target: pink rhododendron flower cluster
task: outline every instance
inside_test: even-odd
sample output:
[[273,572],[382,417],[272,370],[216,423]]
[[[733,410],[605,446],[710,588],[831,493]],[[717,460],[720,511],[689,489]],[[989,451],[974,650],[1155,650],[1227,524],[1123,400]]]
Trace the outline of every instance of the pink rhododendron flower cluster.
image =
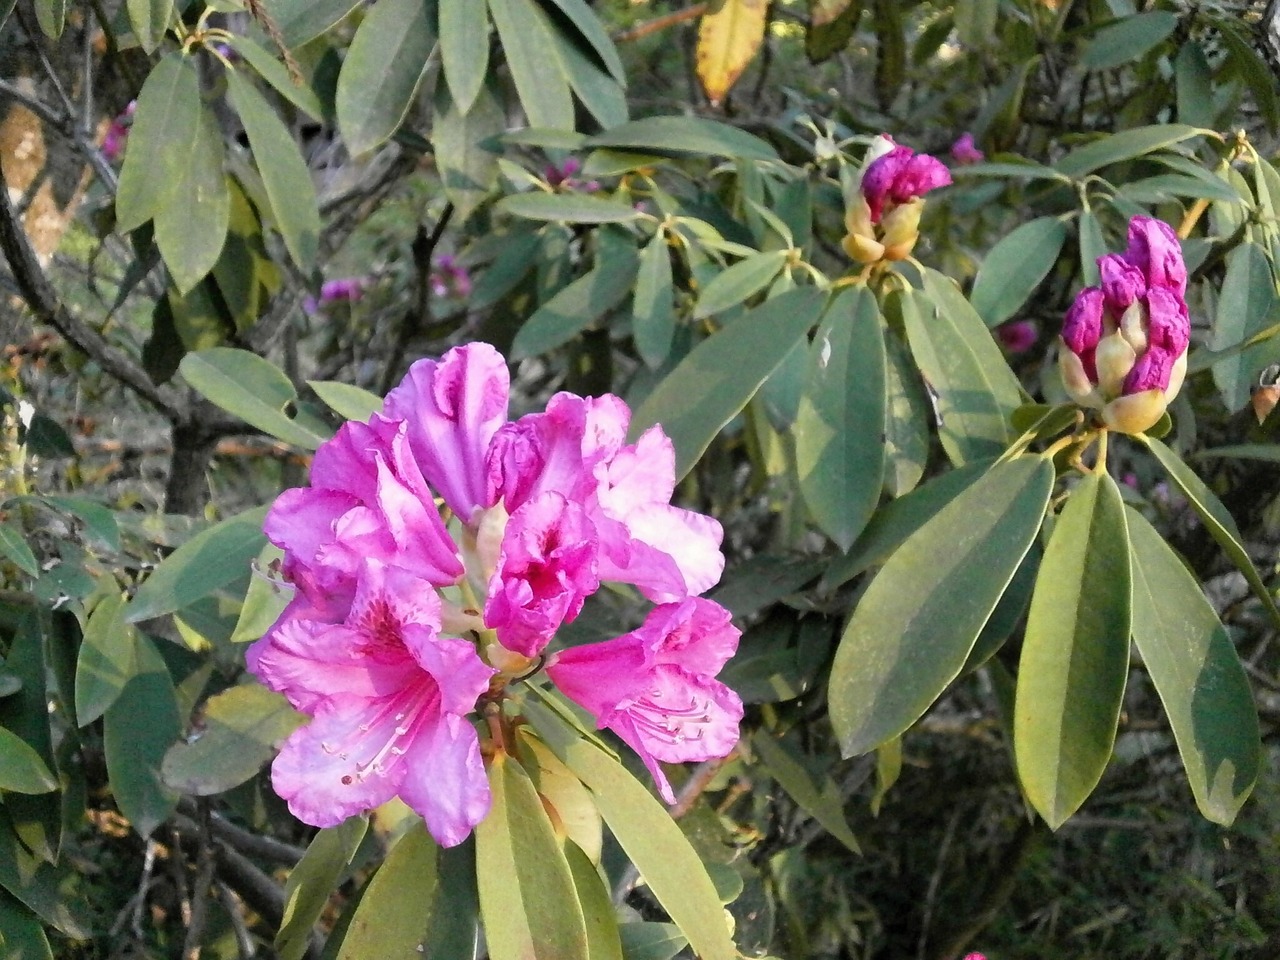
[[936,158],[897,144],[887,135],[880,135],[869,148],[857,189],[846,210],[846,235],[841,242],[845,252],[859,263],[874,263],[881,260],[902,260],[909,256],[918,238],[918,228],[924,205],[923,194],[952,182],[948,169]]
[[1129,222],[1127,250],[1121,254],[1106,254],[1098,259],[1101,285],[1080,291],[1065,318],[1059,355],[1061,376],[1068,393],[1078,404],[1099,409],[1106,426],[1127,433],[1139,433],[1155,425],[1181,387],[1186,371],[1186,357],[1190,336],[1190,321],[1185,297],[1187,274],[1177,236],[1165,222],[1139,215]]
[[713,677],[736,649],[739,634],[723,608],[697,596],[718,582],[723,566],[720,525],[709,517],[672,506],[675,451],[659,426],[627,445],[630,411],[618,397],[584,398],[561,392],[541,412],[508,421],[508,367],[494,348],[477,342],[417,363],[369,422],[349,422],[314,455],[309,487],[284,491],[267,514],[264,530],[284,551],[283,570],[296,592],[278,621],[247,653],[249,668],[313,720],[289,737],[273,767],[273,785],[300,820],[326,827],[398,796],[423,816],[432,835],[445,846],[459,843],[488,812],[489,795],[473,713],[480,698],[498,696],[507,681],[535,670],[550,640],[605,580],[632,584],[655,605],[640,628],[614,640],[562,650],[549,659],[550,680],[639,753],[669,803],[675,798],[659,764],[724,756],[738,739],[740,698]]

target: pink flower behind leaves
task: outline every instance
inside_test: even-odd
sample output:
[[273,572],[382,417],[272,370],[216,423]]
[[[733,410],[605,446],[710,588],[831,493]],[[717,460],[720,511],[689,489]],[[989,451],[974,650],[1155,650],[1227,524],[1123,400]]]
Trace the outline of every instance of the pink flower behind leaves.
[[1023,320],[1003,324],[995,330],[1000,343],[1011,353],[1016,354],[1024,353],[1032,348],[1037,342],[1039,338],[1039,331],[1035,322]]
[[951,156],[958,163],[963,165],[980,163],[985,160],[985,154],[975,144],[973,136],[970,132],[965,132],[954,142],[950,149]]
[[658,762],[698,761],[726,756],[737,742],[743,707],[738,695],[714,677],[736,651],[740,633],[730,622],[730,612],[708,600],[692,598],[655,608],[639,629],[612,640],[570,648],[554,655],[547,669],[550,678],[566,695],[595,716],[599,727],[611,729],[641,757],[667,803],[675,803],[675,795]]

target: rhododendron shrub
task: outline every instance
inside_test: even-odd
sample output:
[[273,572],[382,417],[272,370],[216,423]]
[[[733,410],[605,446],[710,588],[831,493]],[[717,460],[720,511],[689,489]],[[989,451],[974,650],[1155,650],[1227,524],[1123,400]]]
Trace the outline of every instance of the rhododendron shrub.
[[273,784],[298,818],[329,827],[398,796],[422,816],[434,837],[445,847],[461,842],[490,809],[476,718],[479,700],[501,706],[507,683],[532,680],[559,627],[574,620],[604,580],[631,585],[658,605],[635,633],[554,654],[549,676],[562,690],[640,754],[668,803],[676,799],[659,763],[723,758],[736,744],[742,701],[713,677],[735,651],[739,634],[723,608],[697,596],[718,582],[723,566],[720,524],[708,517],[672,505],[675,454],[659,426],[626,443],[630,412],[619,398],[555,395],[545,410],[509,422],[507,364],[493,348],[477,342],[415,364],[368,422],[349,422],[315,453],[310,486],[284,492],[266,516],[265,531],[284,552],[282,570],[296,593],[277,621],[247,653],[248,668],[313,719],[288,738],[273,766]]

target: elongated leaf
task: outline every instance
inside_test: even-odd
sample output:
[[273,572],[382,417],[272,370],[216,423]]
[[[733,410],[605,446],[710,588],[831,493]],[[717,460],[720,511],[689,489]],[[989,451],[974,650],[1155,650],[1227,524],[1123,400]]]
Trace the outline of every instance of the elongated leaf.
[[77,721],[82,727],[99,718],[121,694],[129,680],[138,670],[137,638],[134,629],[124,621],[125,599],[123,595],[112,595],[101,600],[94,609],[85,626],[76,668],[75,699]]
[[1192,39],[1183,42],[1175,59],[1175,78],[1177,118],[1180,122],[1199,127],[1212,127],[1215,122],[1215,110],[1212,79],[1212,68],[1201,45]]
[[339,381],[306,381],[325,404],[345,419],[368,422],[374,413],[382,411],[383,399],[370,391]]
[[[606,129],[626,122],[630,117],[624,87],[609,74],[566,32],[554,27],[550,31],[556,58],[563,74],[577,98],[602,127]],[[566,3],[570,0],[552,0],[552,2]]]
[[588,856],[571,840],[565,840],[564,852],[570,867],[578,899],[583,911],[588,940],[588,957],[592,960],[623,960],[622,949],[614,905],[604,881]]
[[352,817],[338,826],[321,830],[315,835],[302,859],[291,871],[285,886],[285,904],[282,921],[274,943],[279,960],[299,960],[307,950],[312,928],[359,846],[368,828],[368,820],[363,817]]
[[352,155],[362,154],[385,142],[399,127],[410,109],[428,67],[428,58],[436,39],[428,0],[381,0],[370,11],[359,27],[343,62],[336,93],[336,112],[339,129]]
[[1067,235],[1066,225],[1055,217],[1042,217],[1022,225],[1000,240],[987,254],[977,275],[971,296],[972,305],[989,327],[997,326],[1016,314],[1050,271],[1057,259]]
[[292,709],[282,695],[255,684],[240,684],[214,696],[204,703],[201,722],[194,735],[172,746],[164,757],[161,772],[166,783],[186,794],[204,796],[221,793],[250,779],[274,756],[285,739],[304,722],[304,717]]
[[627,79],[625,69],[613,42],[601,21],[586,0],[548,0],[565,14],[596,55],[600,62],[618,84],[625,86]]
[[0,522],[0,556],[6,557],[25,573],[34,578],[40,575],[39,563],[27,543],[19,525],[12,521]]
[[623,923],[619,928],[625,960],[671,960],[689,943],[676,925],[667,923],[647,922]]
[[232,35],[228,43],[273,89],[313,119],[322,123],[325,119],[325,109],[313,88],[308,84],[295,81],[284,64],[272,53],[248,37]]
[[498,156],[485,145],[504,130],[505,116],[498,100],[487,86],[482,86],[473,98],[468,111],[464,114],[453,101],[450,88],[439,82],[435,92],[435,114],[431,137],[436,163],[446,194],[454,205],[459,222],[464,221],[489,193],[498,176]]
[[317,197],[310,173],[294,139],[256,88],[236,71],[228,71],[227,78],[230,99],[243,124],[269,199],[274,219],[292,259],[303,271],[309,271],[314,264],[319,242],[320,220]]
[[832,669],[829,692],[831,720],[845,756],[867,752],[909,728],[929,707],[960,672],[977,637],[1038,532],[1053,484],[1054,471],[1050,460],[1032,456],[997,464],[912,535],[883,567],[864,594],[843,634]]
[[446,80],[458,113],[464,115],[469,111],[484,82],[488,64],[489,43],[488,38],[488,9],[486,0],[439,0],[439,27],[441,56]]
[[38,753],[28,744],[6,728],[0,725],[0,789],[26,794],[43,794],[58,789],[58,783]]
[[829,775],[817,777],[807,767],[804,761],[793,756],[789,747],[762,730],[751,741],[766,770],[804,811],[811,816],[852,853],[860,854],[861,850],[843,812],[843,797],[839,788]]
[[1107,252],[1107,245],[1098,218],[1090,211],[1081,212],[1078,228],[1078,239],[1082,276],[1085,286],[1096,286],[1101,282],[1097,260]]
[[1013,438],[1006,419],[1022,402],[1021,390],[988,329],[951,281],[930,271],[926,275],[926,295],[908,291],[888,302],[900,309],[913,356],[935,395],[939,437],[951,461],[958,464],[998,455]]
[[640,215],[634,208],[610,199],[577,193],[551,193],[539,191],[512,195],[504,198],[497,205],[498,209],[510,214],[535,220],[562,221],[580,223],[600,223],[619,222],[634,219]]
[[785,249],[757,254],[747,257],[718,274],[703,288],[694,312],[694,319],[702,319],[721,312],[744,301],[765,288],[779,273],[785,264],[788,254]]
[[572,731],[540,704],[526,703],[526,712],[549,746],[592,791],[607,825],[650,889],[702,960],[734,960],[737,956],[716,890],[701,859],[664,807],[620,763]]
[[1111,164],[1147,154],[1202,134],[1203,130],[1183,124],[1157,124],[1125,130],[1073,150],[1055,164],[1054,168],[1061,173],[1073,178],[1079,178]]
[[848,550],[875,510],[880,498],[885,466],[885,410],[886,360],[881,317],[874,296],[865,288],[853,288],[840,295],[827,312],[810,347],[807,379],[793,430],[800,487],[808,512],[820,528],[843,550]]
[[592,863],[599,863],[602,847],[602,820],[589,791],[539,739],[527,735],[522,742],[522,752],[543,802],[554,808],[559,824],[559,828]]
[[588,273],[569,284],[536,311],[521,327],[512,344],[512,359],[519,359],[544,353],[563,345],[625,300],[631,292],[637,273],[639,262],[630,239],[610,240],[611,234],[601,232],[597,234],[598,250],[593,267]]
[[329,438],[330,431],[321,421],[301,416],[291,416],[286,410],[298,400],[295,390],[283,372],[268,361],[248,351],[232,348],[212,348],[187,354],[180,365],[180,372],[191,386],[221,408],[281,440],[308,449],[314,449]]
[[1215,823],[1230,825],[1251,791],[1260,772],[1262,757],[1258,720],[1248,679],[1226,632],[1197,582],[1157,531],[1137,511],[1128,510],[1128,523],[1133,552],[1133,638],[1168,716],[1196,802],[1202,814]]
[[768,0],[713,0],[700,20],[696,50],[697,75],[712,106],[718,106],[755,56],[763,41],[768,9]]
[[145,52],[149,54],[157,47],[167,29],[173,10],[173,0],[127,0],[127,9],[134,34]]
[[492,960],[588,960],[585,922],[568,864],[534,786],[517,761],[501,753],[491,761],[489,772],[492,806],[489,816],[476,827],[477,875],[481,914]]
[[315,38],[337,23],[359,4],[359,0],[262,0],[263,5],[280,30],[286,45],[291,48],[296,48]]
[[224,169],[225,150],[222,137],[211,112],[201,104],[199,109],[195,132],[182,159],[182,177],[174,187],[168,203],[154,211],[155,240],[179,293],[186,294],[214,268],[224,247],[230,219],[230,193]]
[[1113,480],[1106,474],[1090,474],[1072,493],[1056,523],[1036,580],[1019,666],[1014,728],[1018,773],[1029,800],[1054,830],[1076,811],[1098,783],[1111,756],[1128,673],[1131,594],[1129,548],[1123,500]]
[[1087,70],[1101,70],[1110,69],[1138,59],[1171,35],[1179,23],[1179,15],[1166,11],[1154,11],[1125,17],[1100,29],[1084,49],[1080,57],[1080,65]]
[[[1267,328],[1270,315],[1277,298],[1270,263],[1262,248],[1254,243],[1245,243],[1231,251],[1227,258],[1227,268],[1218,302],[1211,349],[1220,351],[1240,345]],[[1248,347],[1221,359],[1213,367],[1213,376],[1228,410],[1236,412],[1249,402],[1250,388],[1266,360],[1259,359],[1258,347]]]
[[1233,458],[1259,460],[1270,462],[1280,462],[1280,444],[1245,444],[1220,447],[1202,450],[1194,454],[1195,459],[1206,458]]
[[172,202],[185,174],[201,118],[201,107],[198,76],[189,58],[182,53],[174,52],[165,56],[148,75],[138,99],[115,200],[118,229],[125,232],[134,230]]
[[[52,950],[39,919],[29,912],[10,896],[0,890],[0,948],[10,960],[54,960]],[[0,17],[0,26],[4,22]]]
[[438,847],[426,829],[420,823],[413,826],[399,839],[365,890],[337,953],[337,960],[414,960],[443,955],[426,949],[437,913],[439,888]]
[[676,448],[676,478],[685,476],[718,432],[739,412],[794,344],[804,337],[825,306],[825,293],[810,287],[803,287],[771,299],[699,344],[638,408],[631,422],[630,434],[633,439],[654,423],[660,423]]
[[117,805],[140,836],[147,837],[171,814],[179,796],[161,780],[160,767],[165,753],[181,734],[181,723],[173,681],[161,655],[149,638],[140,635],[137,639],[137,670],[128,680],[119,696],[105,712],[103,737],[108,777]]
[[971,48],[980,48],[986,46],[997,38],[996,25],[998,20],[999,0],[958,0],[955,9],[955,20],[958,36],[962,43]]
[[1274,624],[1280,629],[1280,610],[1243,544],[1243,538],[1232,516],[1218,498],[1183,461],[1180,457],[1159,440],[1143,435],[1137,437],[1150,449],[1173,482],[1181,491],[1204,522],[1208,530],[1246,579]]
[[746,159],[775,160],[779,158],[773,147],[759,138],[742,130],[717,121],[699,117],[665,116],[646,118],[629,122],[588,139],[588,146],[638,150],[646,152],[706,154]]
[[68,4],[68,0],[35,0],[34,4],[37,21],[42,31],[49,37],[56,40],[61,36],[65,26]]
[[676,324],[673,279],[669,248],[665,232],[660,229],[642,251],[633,300],[633,337],[637,351],[647,366],[657,370],[670,354]]
[[914,489],[923,475],[929,452],[929,402],[905,344],[893,330],[885,330],[886,366],[885,449],[885,490],[891,497],[900,497]]
[[555,49],[554,28],[543,10],[532,0],[489,0],[490,11],[521,103],[532,127],[566,130],[574,130],[573,100],[568,81],[558,60],[547,55]]
[[126,622],[134,623],[180,610],[245,575],[253,558],[260,552],[266,540],[261,527],[268,507],[257,507],[236,515],[198,534],[159,564],[138,590],[129,605]]
[[[92,936],[90,915],[80,892],[76,889],[71,870],[65,860],[57,866],[35,858],[19,839],[7,808],[17,796],[10,796],[0,807],[0,886],[45,923],[71,939],[86,940]],[[4,893],[0,893],[0,921],[7,919],[7,915],[19,912],[29,918],[30,914],[10,901]],[[6,937],[10,935],[11,928],[6,925],[2,928]]]

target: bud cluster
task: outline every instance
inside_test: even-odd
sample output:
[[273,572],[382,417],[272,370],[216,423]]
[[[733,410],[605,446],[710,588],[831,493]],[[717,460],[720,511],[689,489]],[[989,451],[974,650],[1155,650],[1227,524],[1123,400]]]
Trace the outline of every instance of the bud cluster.
[[880,135],[869,149],[856,191],[849,201],[845,221],[847,233],[842,242],[843,249],[853,260],[866,264],[887,260],[903,260],[909,256],[918,238],[918,228],[924,205],[923,195],[934,189],[952,183],[950,173],[942,163],[933,157],[896,144],[888,135]]

